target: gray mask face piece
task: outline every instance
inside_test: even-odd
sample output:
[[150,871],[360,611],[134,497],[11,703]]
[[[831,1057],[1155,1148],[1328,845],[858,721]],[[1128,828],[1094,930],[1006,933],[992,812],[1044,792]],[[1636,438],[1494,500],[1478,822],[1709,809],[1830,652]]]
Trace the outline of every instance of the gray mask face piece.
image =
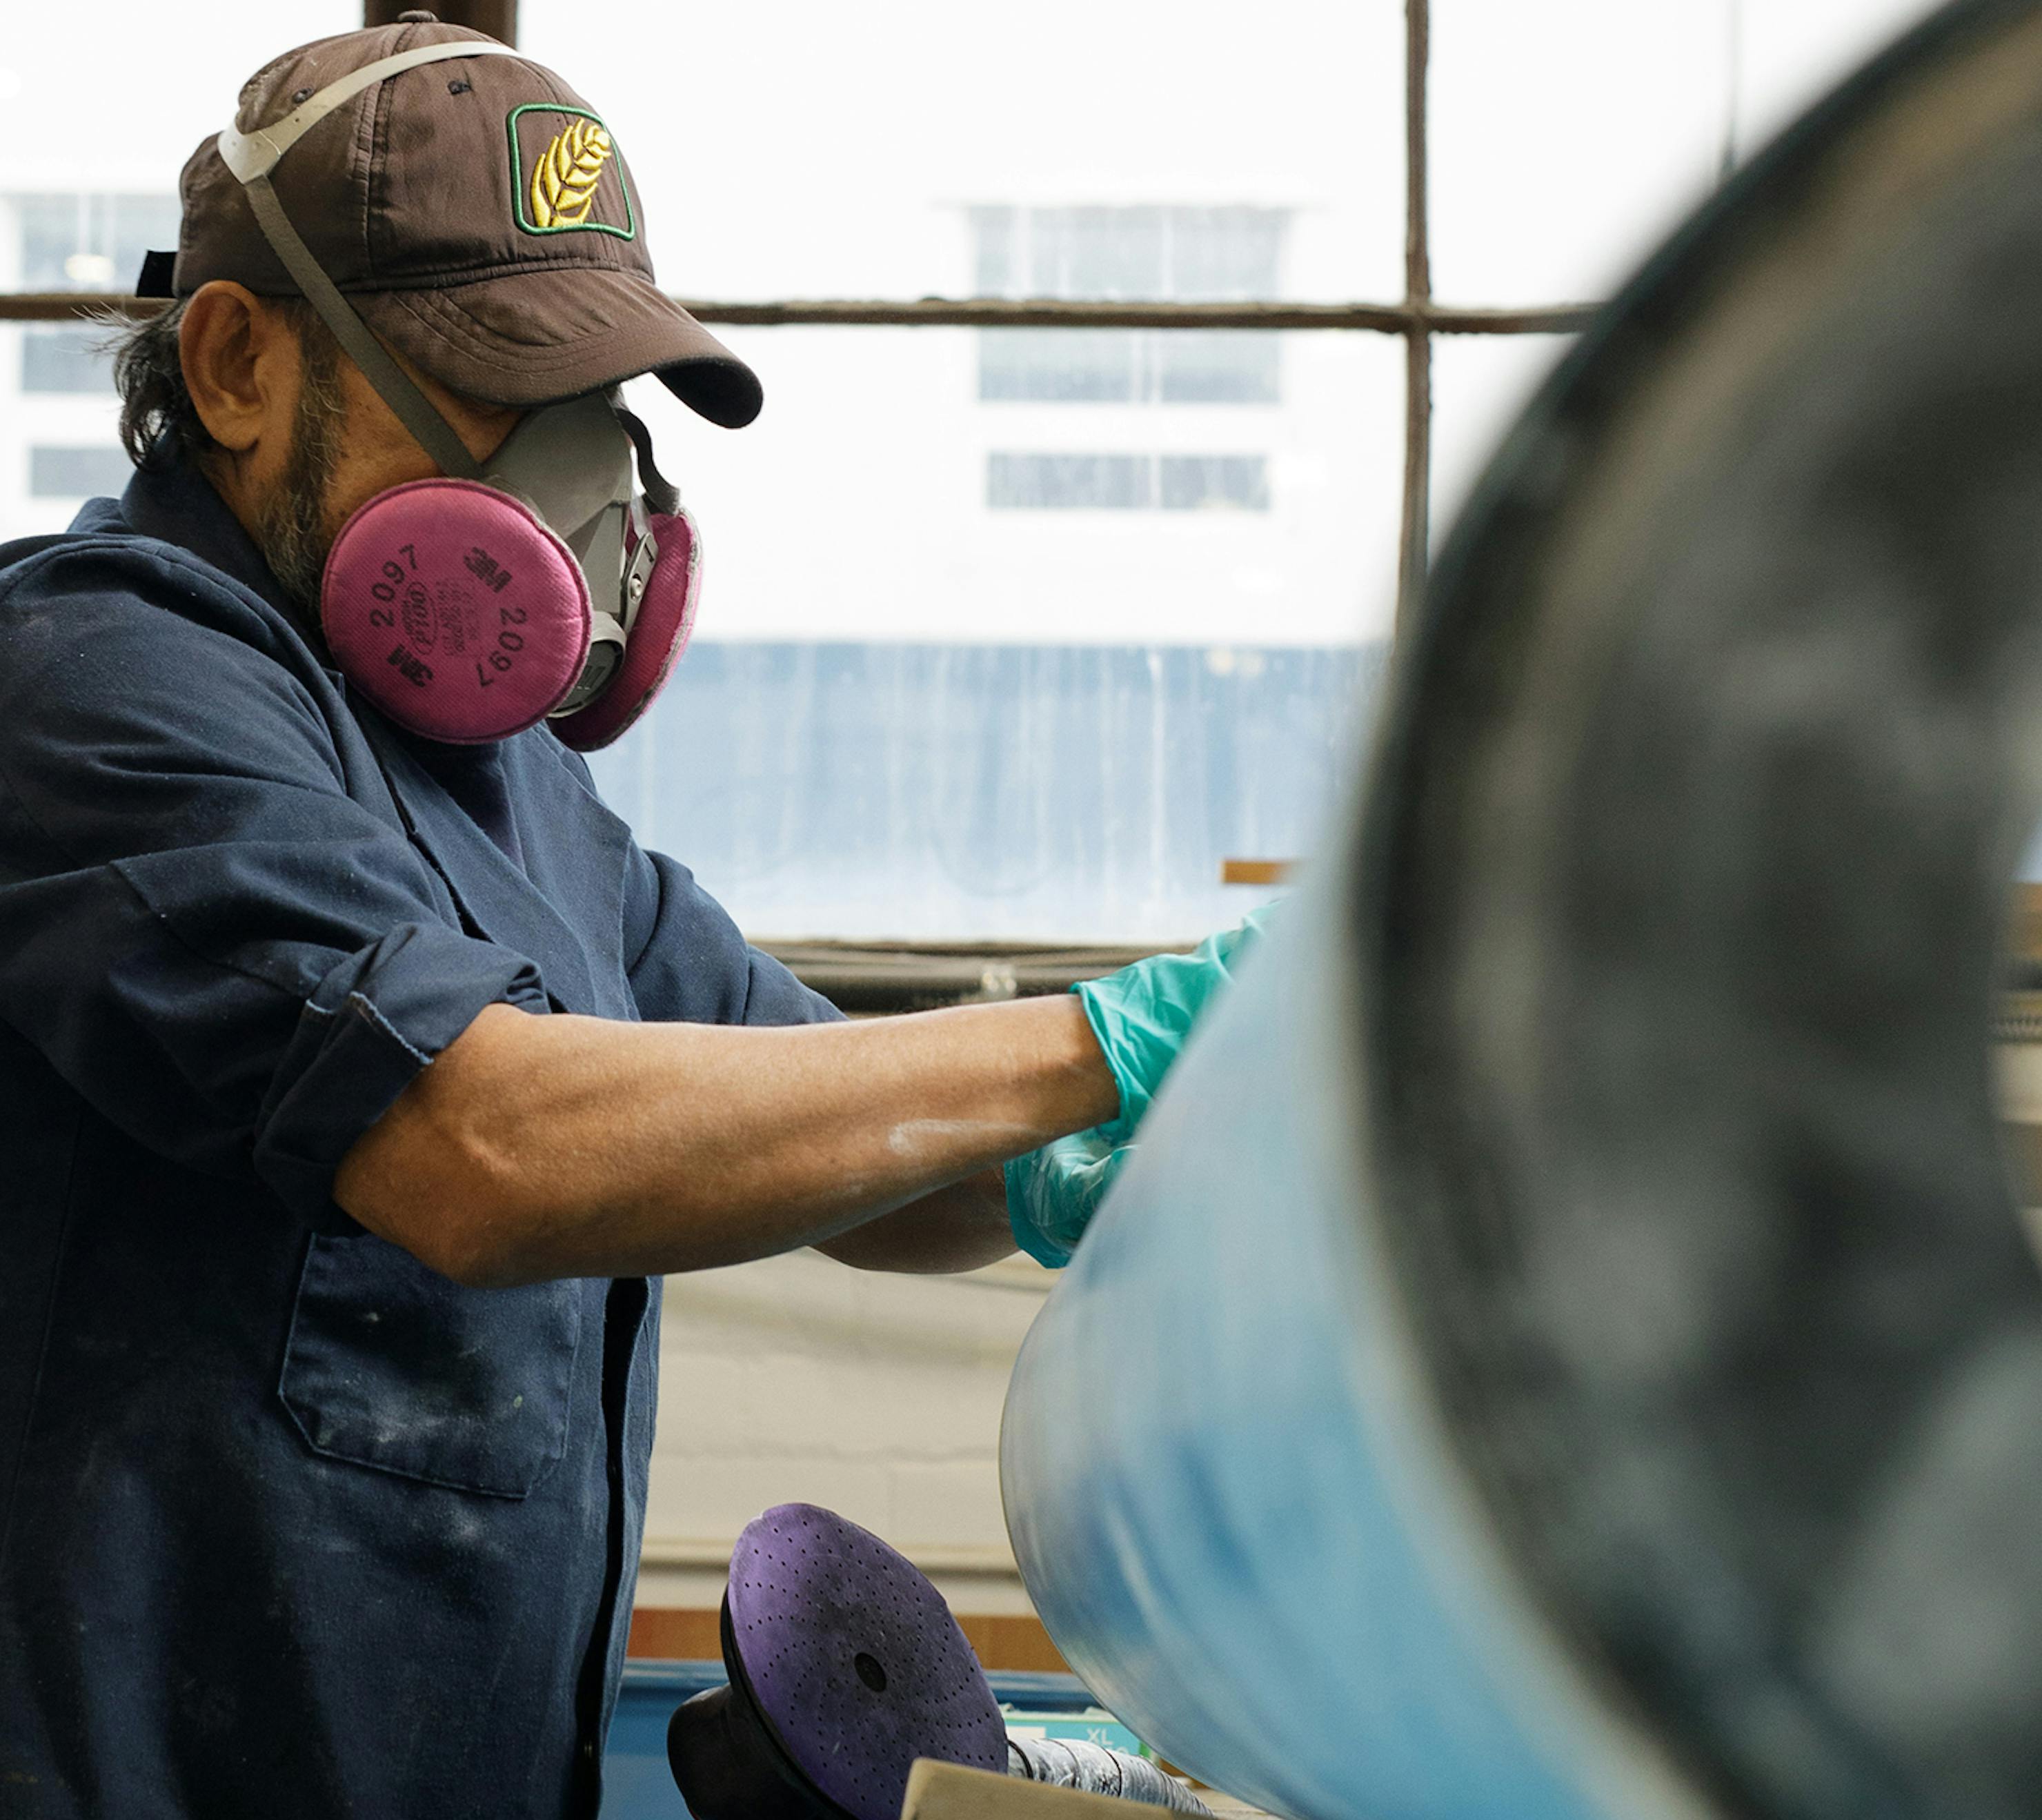
[[615,599],[622,570],[625,518],[636,491],[632,443],[607,394],[593,394],[530,411],[483,468],[485,483],[510,492],[532,506],[573,552],[583,569],[595,606],[602,611]]
[[581,679],[555,714],[571,714],[598,694],[621,659],[633,607],[626,571],[626,526],[637,495],[633,440],[620,420],[613,395],[597,393],[530,412],[483,468],[484,481],[523,499],[567,545],[583,573],[592,611],[591,652]]

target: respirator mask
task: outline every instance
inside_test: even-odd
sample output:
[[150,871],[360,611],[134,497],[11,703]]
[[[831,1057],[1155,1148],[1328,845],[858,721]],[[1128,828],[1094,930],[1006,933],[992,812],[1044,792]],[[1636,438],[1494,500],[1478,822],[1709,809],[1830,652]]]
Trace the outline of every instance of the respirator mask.
[[425,46],[368,65],[316,91],[274,124],[245,136],[230,126],[218,139],[220,157],[247,194],[258,227],[301,292],[387,404],[441,468],[441,475],[382,491],[357,510],[336,537],[325,565],[318,613],[331,654],[350,686],[394,722],[435,741],[478,744],[505,739],[549,718],[564,743],[587,751],[614,741],[640,717],[667,679],[691,632],[701,583],[697,529],[654,463],[648,432],[613,390],[532,410],[489,460],[480,463],[333,285],[283,212],[268,174],[298,138],[362,90],[417,65],[453,57],[512,54],[507,47],[467,41]]

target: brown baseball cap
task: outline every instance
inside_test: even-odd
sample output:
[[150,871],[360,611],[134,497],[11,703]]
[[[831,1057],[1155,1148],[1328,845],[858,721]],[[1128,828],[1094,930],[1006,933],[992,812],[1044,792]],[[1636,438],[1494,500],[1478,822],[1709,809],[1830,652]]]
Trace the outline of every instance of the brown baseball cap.
[[[759,414],[763,390],[753,371],[657,287],[647,243],[644,207],[622,155],[602,118],[554,74],[520,55],[480,55],[424,63],[373,84],[308,132],[276,165],[271,179],[284,211],[334,284],[386,343],[459,394],[521,408],[574,397],[650,372],[698,413],[721,426],[743,426]],[[296,295],[298,289],[262,232],[243,186],[221,159],[216,135],[202,143],[182,170],[181,238],[170,287],[181,297],[212,279],[235,280],[260,296]],[[260,70],[243,88],[234,126],[243,134],[273,125],[312,94],[354,70],[424,44],[495,41],[420,12],[396,25],[337,35],[289,52]]]

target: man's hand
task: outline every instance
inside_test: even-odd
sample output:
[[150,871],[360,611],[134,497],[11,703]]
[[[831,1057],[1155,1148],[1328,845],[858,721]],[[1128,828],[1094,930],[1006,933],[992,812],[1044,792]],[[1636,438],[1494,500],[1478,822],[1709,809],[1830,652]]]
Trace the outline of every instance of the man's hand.
[[1157,954],[1098,979],[1082,981],[1075,988],[1115,1080],[1121,1104],[1100,1134],[1109,1143],[1122,1144],[1130,1139],[1195,1025],[1214,997],[1228,985],[1243,957],[1257,944],[1275,904],[1252,911],[1235,927],[1210,937],[1190,954]]
[[1135,1131],[1195,1025],[1226,985],[1245,953],[1258,942],[1273,904],[1250,913],[1238,927],[1209,939],[1190,954],[1158,954],[1075,988],[1115,1081],[1119,1104],[1115,1117],[1095,1128],[1057,1141],[1008,1163],[1004,1172],[1008,1211],[1015,1241],[1038,1261],[1056,1268],[1067,1261],[1128,1156]]
[[921,1233],[889,1232],[900,1256],[985,1263],[1008,1248],[988,1205],[989,1166],[1115,1115],[1120,1098],[1080,1004],[1065,996],[848,1023],[769,1028],[621,1023],[490,1007],[422,1073],[349,1152],[335,1181],[335,1200],[361,1225],[458,1281],[483,1287],[568,1276],[658,1274],[727,1264],[815,1245],[872,1266],[886,1244],[837,1243],[866,1222],[935,1194]]
[[1112,1144],[1096,1128],[1063,1138],[1006,1164],[1004,1174],[1008,1220],[1015,1241],[1038,1262],[1055,1269],[1067,1263],[1107,1193],[1134,1150],[1133,1144]]

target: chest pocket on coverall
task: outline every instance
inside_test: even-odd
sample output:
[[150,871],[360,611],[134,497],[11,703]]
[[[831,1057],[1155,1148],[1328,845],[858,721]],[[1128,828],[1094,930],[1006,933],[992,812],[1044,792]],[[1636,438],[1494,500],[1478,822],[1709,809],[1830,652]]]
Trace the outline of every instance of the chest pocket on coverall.
[[284,1403],[313,1451],[324,1456],[463,1491],[522,1498],[561,1458],[565,1447],[572,1375],[580,1328],[581,1283],[572,1279],[489,1290],[465,1287],[430,1269],[400,1248],[370,1235],[319,1236],[309,1241],[279,1386]]

